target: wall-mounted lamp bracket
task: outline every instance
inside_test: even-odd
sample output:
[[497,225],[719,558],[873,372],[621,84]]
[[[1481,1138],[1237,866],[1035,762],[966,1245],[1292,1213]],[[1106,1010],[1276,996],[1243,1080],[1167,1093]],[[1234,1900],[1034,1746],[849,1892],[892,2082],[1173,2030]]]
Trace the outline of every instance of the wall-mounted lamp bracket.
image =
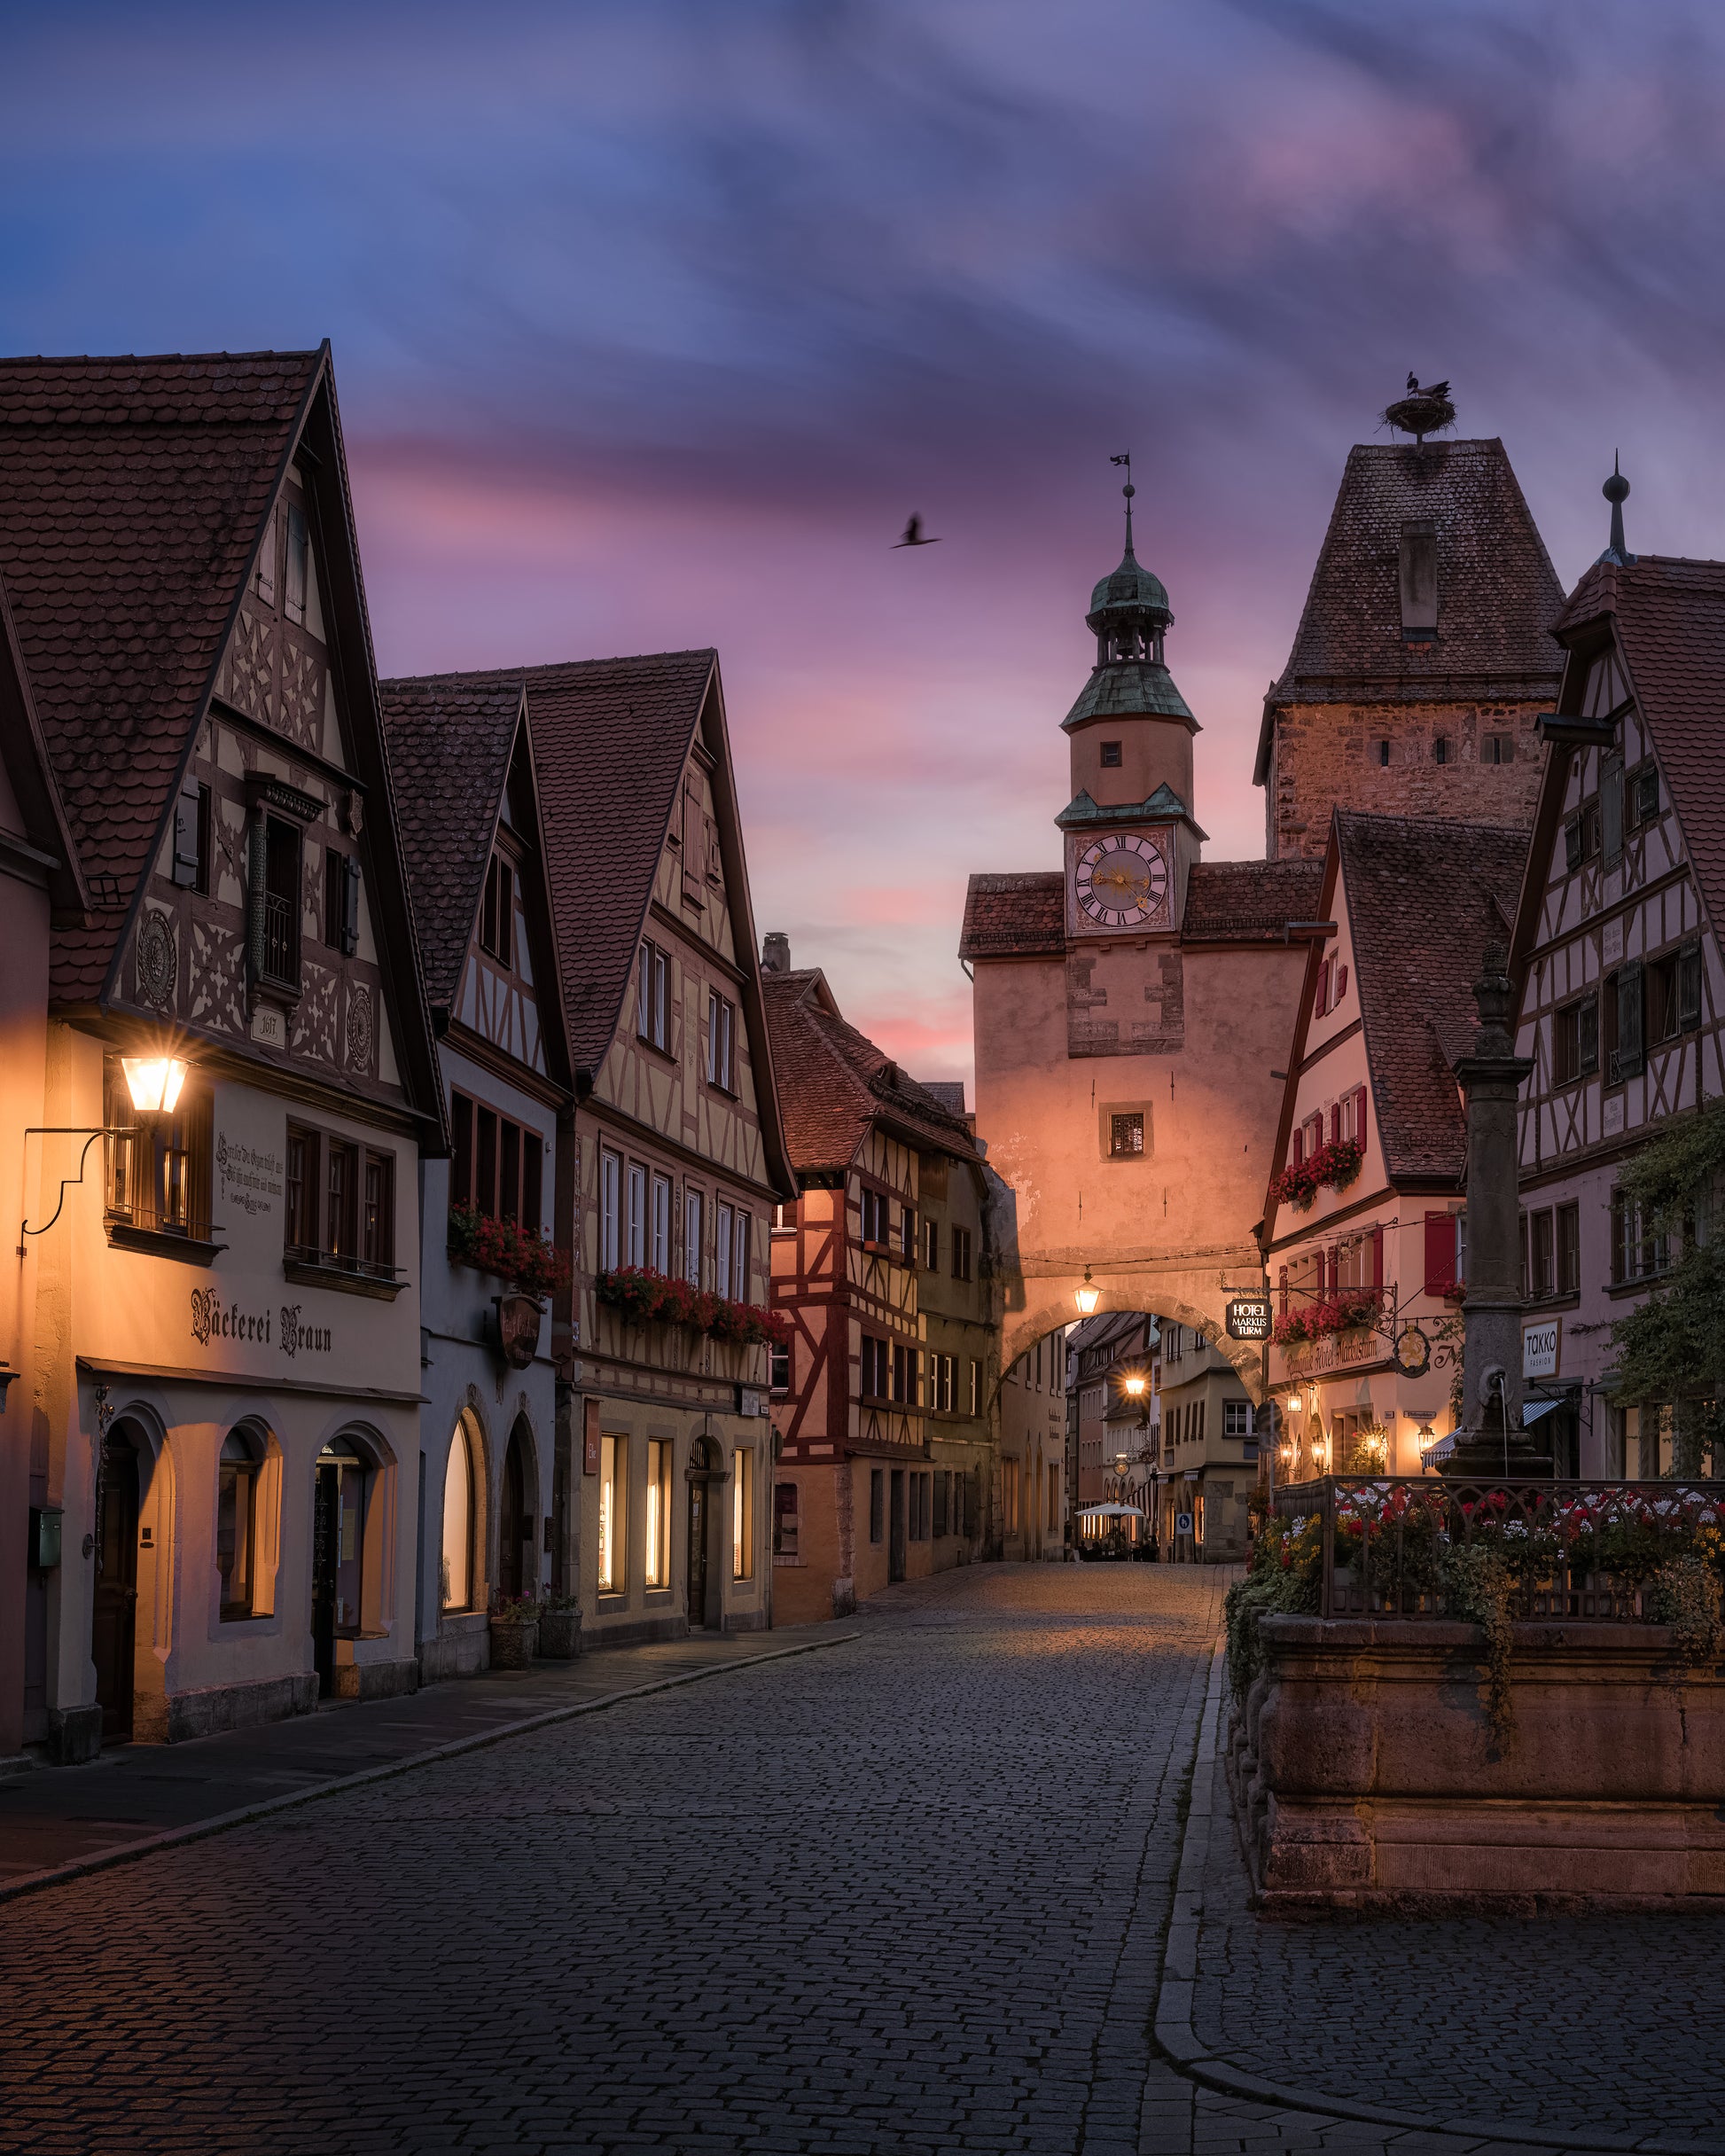
[[[66,1135],[85,1137],[86,1142],[81,1152],[77,1174],[61,1179],[58,1204],[48,1222],[34,1229],[26,1223],[20,1225],[20,1238],[45,1233],[56,1224],[63,1209],[66,1191],[69,1188],[82,1183],[90,1148],[98,1137],[128,1134],[120,1127],[27,1127],[23,1134],[26,1138],[32,1135]],[[17,1254],[21,1257],[26,1254],[25,1244],[21,1239]]]

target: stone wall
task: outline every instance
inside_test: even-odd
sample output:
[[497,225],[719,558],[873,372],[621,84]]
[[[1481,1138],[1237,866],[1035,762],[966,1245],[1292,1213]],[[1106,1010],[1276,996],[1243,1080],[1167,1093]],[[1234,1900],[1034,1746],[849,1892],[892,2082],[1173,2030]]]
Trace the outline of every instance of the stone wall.
[[[1323,857],[1335,805],[1376,813],[1532,827],[1543,751],[1535,732],[1535,719],[1549,702],[1425,702],[1385,701],[1292,705],[1277,711],[1266,796],[1268,858]],[[1485,761],[1490,736],[1512,737],[1511,762],[1495,764]],[[1438,738],[1448,743],[1448,762],[1435,761]],[[1390,743],[1390,762],[1379,763],[1379,743]]]
[[1512,1726],[1500,1738],[1487,1715],[1482,1632],[1463,1623],[1276,1617],[1261,1621],[1267,1659],[1230,1730],[1228,1766],[1259,1905],[1284,1914],[1349,1909],[1530,1910],[1725,1900],[1725,1682],[1716,1669],[1686,1669],[1666,1628],[1611,1623],[1517,1624],[1511,1664]]

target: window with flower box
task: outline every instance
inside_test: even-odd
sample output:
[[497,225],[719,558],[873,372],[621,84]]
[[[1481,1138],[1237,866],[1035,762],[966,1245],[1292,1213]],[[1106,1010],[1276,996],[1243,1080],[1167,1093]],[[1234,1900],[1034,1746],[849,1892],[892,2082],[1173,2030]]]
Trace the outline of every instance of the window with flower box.
[[475,1208],[481,1215],[515,1222],[532,1235],[540,1232],[542,1218],[543,1145],[540,1134],[456,1090],[450,1095],[453,1145],[450,1175],[450,1206]]

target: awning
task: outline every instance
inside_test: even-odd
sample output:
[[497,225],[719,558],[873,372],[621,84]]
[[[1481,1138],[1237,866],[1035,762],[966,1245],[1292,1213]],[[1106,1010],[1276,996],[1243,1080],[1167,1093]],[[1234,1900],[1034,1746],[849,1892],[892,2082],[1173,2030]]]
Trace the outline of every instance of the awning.
[[1561,1403],[1555,1399],[1542,1399],[1534,1401],[1524,1401],[1522,1412],[1524,1426],[1551,1411]]
[[1136,1506],[1117,1502],[1111,1502],[1081,1508],[1079,1518],[1114,1518],[1129,1517],[1141,1519],[1146,1517],[1142,1509]]

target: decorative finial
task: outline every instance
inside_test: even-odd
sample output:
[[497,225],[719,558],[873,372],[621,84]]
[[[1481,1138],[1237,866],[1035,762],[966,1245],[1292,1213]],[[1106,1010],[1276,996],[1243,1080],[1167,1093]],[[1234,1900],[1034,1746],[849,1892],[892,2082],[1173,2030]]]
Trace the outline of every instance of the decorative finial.
[[1126,503],[1126,528],[1125,558],[1134,559],[1134,549],[1132,522],[1132,500],[1136,491],[1131,480],[1131,456],[1130,451],[1111,457],[1112,465],[1125,467],[1127,477],[1122,491]]
[[1613,473],[1603,483],[1602,493],[1612,507],[1609,546],[1597,559],[1601,562],[1610,561],[1620,566],[1629,566],[1636,558],[1627,551],[1621,505],[1631,491],[1630,483],[1621,475],[1619,454],[1614,450]]

